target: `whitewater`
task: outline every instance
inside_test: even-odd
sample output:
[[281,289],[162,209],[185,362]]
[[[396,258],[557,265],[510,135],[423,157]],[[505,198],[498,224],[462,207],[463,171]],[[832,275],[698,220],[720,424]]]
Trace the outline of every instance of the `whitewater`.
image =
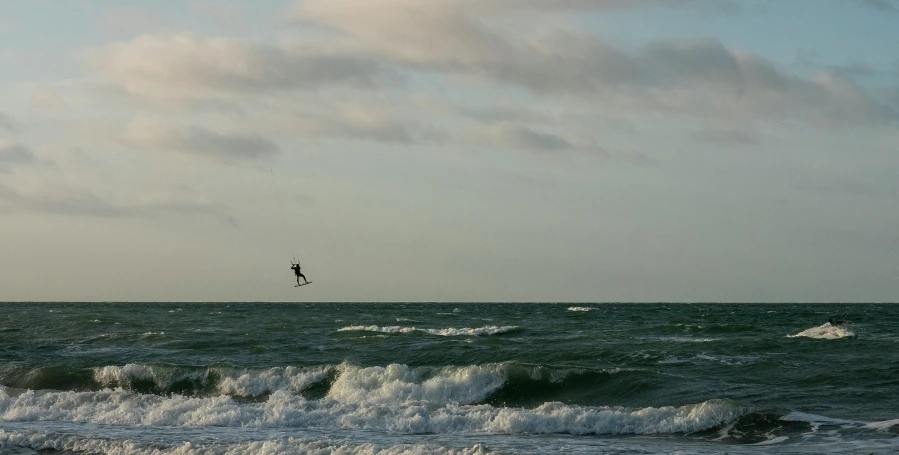
[[[71,454],[326,454],[735,453],[899,453],[898,336],[891,304],[442,304],[92,303],[2,303],[6,315],[0,324],[0,453],[35,454],[48,449]],[[848,323],[834,326],[826,320],[847,314]]]

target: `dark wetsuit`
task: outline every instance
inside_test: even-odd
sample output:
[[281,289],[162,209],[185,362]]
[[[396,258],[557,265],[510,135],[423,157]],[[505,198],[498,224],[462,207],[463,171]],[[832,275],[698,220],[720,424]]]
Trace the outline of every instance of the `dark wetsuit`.
[[291,268],[295,272],[297,280],[297,285],[300,285],[299,278],[302,277],[305,283],[309,283],[305,276],[301,273],[300,265],[298,264],[293,264]]

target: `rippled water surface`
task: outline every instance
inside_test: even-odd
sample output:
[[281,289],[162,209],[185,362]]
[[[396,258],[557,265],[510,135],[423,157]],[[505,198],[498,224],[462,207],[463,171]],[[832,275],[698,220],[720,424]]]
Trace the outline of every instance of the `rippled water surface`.
[[[895,306],[886,304],[509,304],[5,303],[0,321],[0,449],[13,454],[53,448],[64,453],[250,454],[331,453],[754,453],[761,451],[781,453],[899,453],[899,338]],[[848,322],[833,326],[828,319]]]

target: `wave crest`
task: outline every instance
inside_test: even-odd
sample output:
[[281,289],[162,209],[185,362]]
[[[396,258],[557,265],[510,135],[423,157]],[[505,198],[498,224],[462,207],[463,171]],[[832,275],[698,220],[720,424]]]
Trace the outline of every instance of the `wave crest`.
[[341,373],[332,386],[326,397],[345,403],[370,404],[413,404],[444,405],[450,403],[477,403],[504,385],[505,375],[500,365],[432,368],[425,367],[413,368],[399,364],[392,364],[386,367],[361,367],[344,365]]
[[137,394],[119,389],[94,392],[55,392],[39,394],[30,391],[13,396],[0,388],[0,421],[17,422],[61,421],[123,426],[222,427],[270,428],[312,428],[442,434],[464,432],[516,434],[552,434],[556,433],[610,435],[687,433],[712,429],[736,420],[744,411],[734,403],[726,400],[713,400],[676,407],[653,407],[635,408],[578,406],[549,401],[533,409],[519,408],[498,408],[487,404],[469,405],[450,403],[441,406],[425,405],[413,401],[401,403],[379,403],[375,400],[344,401],[330,398],[310,400],[281,391],[272,394],[263,402],[239,403],[226,396],[200,398],[175,395],[168,397]]

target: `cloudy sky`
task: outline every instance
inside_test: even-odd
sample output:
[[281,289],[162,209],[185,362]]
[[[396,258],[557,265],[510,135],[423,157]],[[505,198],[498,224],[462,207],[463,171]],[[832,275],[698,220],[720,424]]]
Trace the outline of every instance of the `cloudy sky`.
[[[0,1],[0,300],[278,301],[897,301],[899,292],[899,2],[891,0],[499,0],[104,1]],[[289,264],[296,254],[313,285],[295,289]]]

